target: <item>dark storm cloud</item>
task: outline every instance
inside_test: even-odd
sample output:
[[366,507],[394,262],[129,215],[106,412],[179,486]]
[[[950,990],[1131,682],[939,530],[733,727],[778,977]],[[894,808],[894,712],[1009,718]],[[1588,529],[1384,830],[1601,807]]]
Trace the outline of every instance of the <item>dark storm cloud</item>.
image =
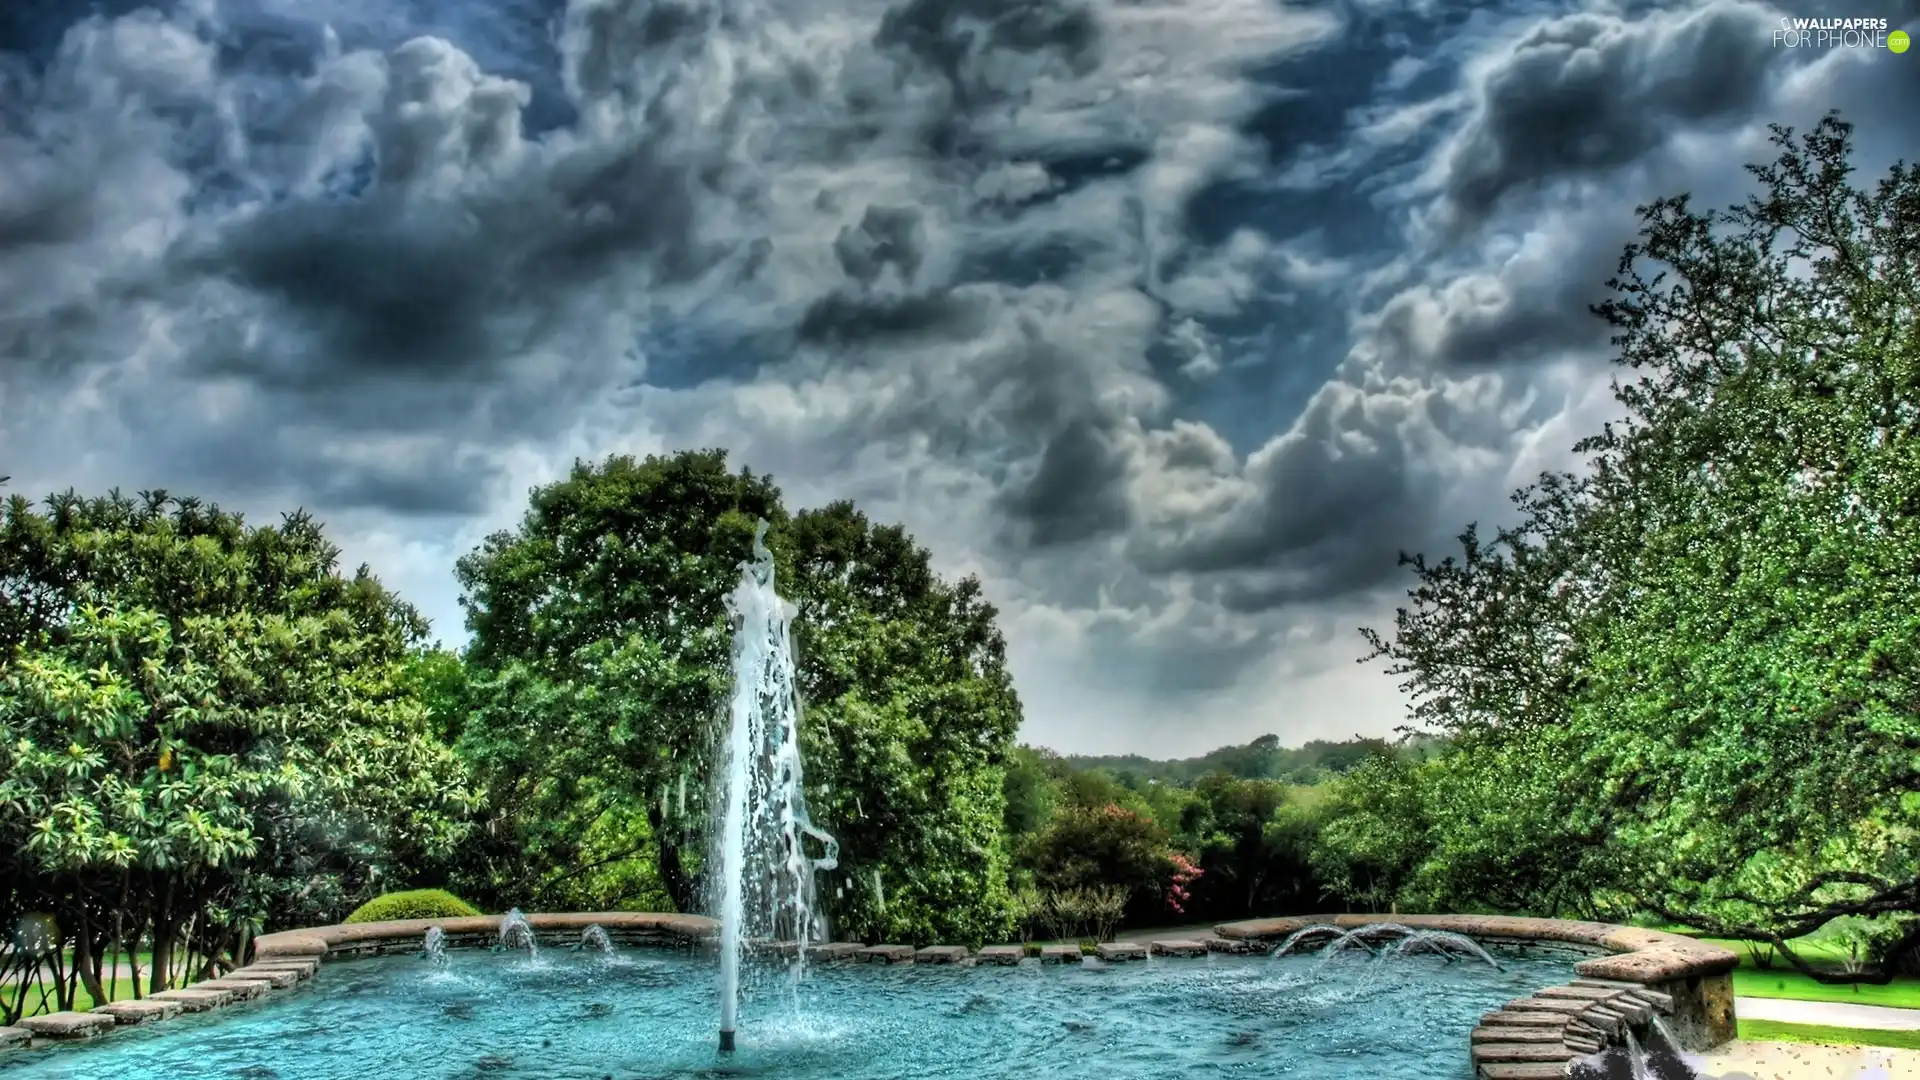
[[1096,421],[1075,417],[1049,439],[1031,476],[1008,491],[1001,503],[1016,525],[1018,541],[1034,549],[1071,544],[1122,531],[1130,521],[1130,502],[1124,486],[1128,470],[1128,456]]
[[1766,9],[1753,5],[1718,3],[1680,18],[1656,14],[1636,22],[1598,13],[1561,17],[1529,30],[1485,76],[1477,88],[1476,112],[1455,142],[1447,162],[1447,194],[1454,211],[1469,221],[1485,215],[1508,193],[1564,176],[1598,174],[1633,162],[1660,146],[1677,130],[1716,121],[1746,122],[1763,94],[1769,75],[1784,72],[1788,60],[1770,44],[1777,21]]
[[[963,110],[997,103],[1027,90],[1035,74],[1045,74],[1045,65],[1057,64],[1067,72],[1085,74],[1096,64],[1100,45],[1100,25],[1089,5],[1068,0],[909,0],[883,17],[875,41],[882,49],[898,49],[941,74],[950,85],[957,105]],[[1017,54],[1034,59],[1041,67],[1038,71],[998,62],[997,54]]]

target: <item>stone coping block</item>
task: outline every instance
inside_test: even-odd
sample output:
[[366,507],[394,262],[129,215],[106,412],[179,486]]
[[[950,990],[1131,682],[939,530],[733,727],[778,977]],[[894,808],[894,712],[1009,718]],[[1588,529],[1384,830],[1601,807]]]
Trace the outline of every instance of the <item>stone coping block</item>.
[[830,962],[846,961],[856,958],[866,947],[863,943],[845,942],[832,942],[807,950],[807,957]]
[[1542,1043],[1558,1045],[1564,1041],[1564,1029],[1552,1027],[1531,1027],[1504,1025],[1483,1026],[1472,1029],[1470,1040],[1471,1044],[1488,1043],[1517,1044],[1524,1043]]
[[224,977],[191,984],[186,989],[218,990],[231,991],[235,1000],[250,1000],[261,996],[271,988],[271,984],[263,980]]
[[958,964],[970,958],[970,952],[965,946],[935,945],[919,949],[915,955],[917,962],[935,964]]
[[867,947],[859,953],[864,961],[892,964],[912,963],[915,956],[915,950],[911,945],[899,944],[884,944]]
[[1216,935],[1206,938],[1203,943],[1210,952],[1238,955],[1248,955],[1264,951],[1272,946],[1259,940],[1233,938]]
[[318,956],[283,956],[257,959],[252,963],[246,966],[245,970],[266,971],[292,971],[302,978],[311,977],[317,969],[320,962]]
[[[295,956],[323,956],[331,952],[368,951],[384,946],[419,942],[429,928],[438,926],[447,936],[496,937],[505,915],[483,915],[457,918],[401,920],[317,927],[262,935],[254,941],[254,960]],[[523,916],[536,937],[573,940],[590,925],[600,925],[613,941],[624,943],[693,944],[717,938],[718,924],[711,918],[695,915],[630,912],[601,912],[597,913],[534,913]]]
[[1001,944],[982,947],[975,958],[978,964],[1005,966],[1017,965],[1026,955],[1025,947],[1020,945]]
[[132,1025],[154,1020],[170,1019],[183,1011],[182,1003],[176,1001],[145,998],[119,1001],[96,1006],[93,1011],[112,1016],[118,1025]]
[[1518,1012],[1502,1010],[1484,1014],[1481,1019],[1482,1025],[1495,1025],[1563,1028],[1569,1024],[1571,1018],[1568,1014],[1551,1012]]
[[304,970],[291,968],[250,967],[235,970],[227,978],[267,982],[272,989],[284,989],[295,985],[309,975]]
[[1513,1044],[1487,1043],[1474,1046],[1473,1054],[1477,1063],[1512,1062],[1568,1062],[1574,1057],[1573,1053],[1559,1043],[1549,1044],[1517,1043]]
[[1135,942],[1107,942],[1096,945],[1096,956],[1104,962],[1121,962],[1147,959],[1148,951],[1146,944]]
[[1478,1074],[1485,1080],[1562,1080],[1567,1074],[1567,1063],[1512,1063],[1492,1062],[1479,1067]]
[[1084,953],[1078,944],[1056,944],[1043,946],[1039,957],[1043,963],[1066,963],[1079,964],[1084,960]]
[[201,987],[189,987],[165,991],[149,996],[149,1000],[173,1001],[180,1003],[186,1012],[200,1012],[226,1005],[236,999],[233,991],[221,989],[209,989]]
[[1206,942],[1194,940],[1154,940],[1149,945],[1150,955],[1182,957],[1205,957],[1209,951]]
[[27,1028],[15,1026],[0,1026],[0,1049],[18,1046],[24,1046],[30,1043],[33,1033]]
[[21,1018],[16,1025],[29,1030],[36,1038],[65,1039],[89,1038],[113,1027],[117,1020],[107,1013],[62,1011],[50,1014]]

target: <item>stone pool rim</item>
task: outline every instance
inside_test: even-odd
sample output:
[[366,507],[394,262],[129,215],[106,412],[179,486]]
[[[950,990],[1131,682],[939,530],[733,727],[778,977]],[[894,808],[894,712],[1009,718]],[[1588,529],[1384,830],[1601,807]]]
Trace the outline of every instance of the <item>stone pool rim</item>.
[[[1175,937],[1095,950],[1103,962],[1258,952],[1312,926],[1349,930],[1384,925],[1457,933],[1494,948],[1545,944],[1593,954],[1573,965],[1577,978],[1562,986],[1547,987],[1485,1015],[1468,1038],[1474,1074],[1482,1080],[1541,1080],[1565,1076],[1570,1061],[1597,1046],[1618,1045],[1629,1031],[1662,1017],[1687,1050],[1705,1050],[1735,1038],[1731,975],[1740,957],[1724,947],[1663,931],[1597,922],[1510,916],[1340,913],[1275,917],[1218,924],[1210,938]],[[288,971],[309,975],[325,960],[417,950],[429,928],[440,928],[449,949],[476,947],[495,941],[505,914],[326,925],[257,936],[246,967],[170,992],[179,1003],[204,986],[209,1009],[293,986]],[[597,924],[615,943],[648,947],[707,948],[718,941],[718,922],[706,916],[662,913],[524,913],[535,940],[566,941]],[[867,945],[841,942],[819,947],[822,960],[963,965],[1016,963],[1034,951],[1028,946],[993,946],[977,951],[958,946]],[[25,1042],[84,1038],[144,1020],[166,1020],[172,1010],[130,1010],[118,1001],[86,1012],[24,1018],[16,1028],[0,1028],[0,1048]],[[1039,951],[1040,962],[1065,962],[1066,946]]]

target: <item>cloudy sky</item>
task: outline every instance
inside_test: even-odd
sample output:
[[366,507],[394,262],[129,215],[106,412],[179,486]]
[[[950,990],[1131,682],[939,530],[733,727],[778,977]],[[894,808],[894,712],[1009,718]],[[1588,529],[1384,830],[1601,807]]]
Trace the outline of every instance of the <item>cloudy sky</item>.
[[1920,147],[1920,53],[1772,47],[1780,16],[1881,16],[1920,32],[1915,0],[1775,9],[1758,3],[1480,4],[1452,0],[188,0],[170,7],[13,0],[0,6],[0,468],[20,491],[164,488],[208,497],[267,522],[294,505],[317,511],[342,546],[423,607],[447,642],[465,639],[450,564],[577,457],[716,445],[776,477],[799,507],[846,497],[916,533],[946,571],[979,573],[1003,611],[1032,741],[1064,750],[1188,754],[1273,731],[1287,741],[1390,731],[1404,716],[1394,683],[1361,655],[1357,626],[1384,624],[1404,587],[1396,552],[1440,547],[1469,520],[1499,521],[1507,494],[1612,415],[1603,327],[1588,313],[1648,197],[1687,191],[1718,205],[1742,194],[1770,121],[1805,126],[1833,107],[1858,124],[1863,164],[1876,171]]

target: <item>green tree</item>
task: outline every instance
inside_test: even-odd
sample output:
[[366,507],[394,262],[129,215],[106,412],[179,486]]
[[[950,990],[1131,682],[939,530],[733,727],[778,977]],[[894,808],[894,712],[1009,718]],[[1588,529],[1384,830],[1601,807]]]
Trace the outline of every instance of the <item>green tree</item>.
[[8,499],[0,527],[0,840],[7,921],[37,910],[52,915],[76,962],[58,1004],[71,1008],[75,980],[101,1001],[106,955],[146,937],[152,944],[151,989],[240,955],[247,935],[264,923],[338,918],[365,896],[451,848],[469,804],[458,763],[438,741],[399,676],[408,651],[425,634],[425,622],[363,569],[351,579],[336,573],[337,551],[305,514],[288,515],[278,527],[254,528],[212,506],[155,492],[137,498],[54,496],[40,513],[22,497]]
[[[1493,823],[1553,819],[1578,854],[1557,861],[1555,873],[1585,877],[1593,906],[1646,911],[1717,934],[1770,942],[1801,971],[1827,981],[1886,981],[1920,937],[1920,587],[1920,237],[1920,174],[1900,164],[1875,187],[1853,186],[1850,127],[1831,117],[1801,139],[1777,129],[1778,160],[1753,169],[1762,191],[1743,206],[1702,214],[1680,197],[1644,208],[1642,240],[1628,249],[1603,314],[1631,377],[1617,387],[1628,417],[1581,445],[1590,467],[1581,477],[1548,477],[1519,496],[1524,521],[1483,546],[1469,530],[1462,561],[1413,562],[1420,580],[1391,640],[1374,641],[1418,700],[1417,719],[1440,729],[1476,764],[1480,818]],[[1878,959],[1849,974],[1816,970],[1785,943],[1839,918],[1882,919]]]
[[[699,854],[709,838],[706,789],[730,682],[731,628],[726,604],[760,520],[768,521],[779,589],[798,610],[794,626],[810,804],[820,824],[841,840],[841,866],[826,883],[830,910],[844,931],[873,937],[975,939],[1005,933],[1011,919],[1004,834],[1004,768],[1019,714],[992,608],[973,579],[947,584],[932,571],[928,554],[898,528],[874,526],[847,503],[789,517],[770,479],[728,469],[721,451],[577,465],[568,479],[537,490],[521,527],[492,537],[458,567],[474,637],[467,654],[478,702],[460,743],[493,791],[495,850],[475,855],[487,881],[463,887],[532,891],[550,886],[553,874],[606,858],[651,855],[659,883],[679,911],[700,908]],[[596,856],[579,847],[594,822],[631,842]]]

